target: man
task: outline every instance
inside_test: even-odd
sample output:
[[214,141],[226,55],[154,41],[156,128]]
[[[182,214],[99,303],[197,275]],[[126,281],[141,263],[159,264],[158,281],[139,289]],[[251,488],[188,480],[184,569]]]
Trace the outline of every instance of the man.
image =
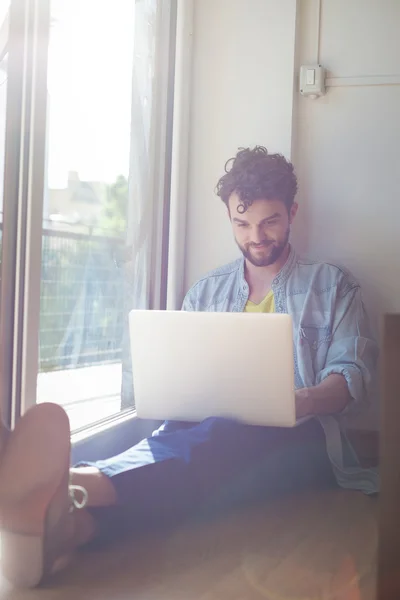
[[[289,312],[294,322],[296,401],[298,418],[310,416],[291,429],[252,427],[229,420],[212,418],[198,424],[166,423],[154,434],[119,456],[69,470],[70,438],[68,419],[61,408],[53,404],[38,405],[26,413],[6,441],[4,433],[0,465],[0,524],[2,531],[2,566],[5,576],[16,585],[32,587],[64,563],[74,549],[98,537],[127,528],[132,530],[171,523],[184,517],[198,518],[239,503],[265,499],[300,486],[335,483],[370,493],[377,490],[377,473],[362,471],[341,429],[340,416],[363,403],[376,365],[377,349],[370,335],[358,284],[347,272],[336,266],[300,259],[289,243],[290,228],[298,209],[295,199],[297,183],[292,165],[281,155],[268,153],[263,147],[242,150],[225,166],[225,173],[218,183],[217,192],[225,205],[242,258],[207,275],[194,285],[184,300],[183,309],[202,311]],[[242,369],[241,356],[251,357],[252,348],[237,339],[237,361],[231,369]]]

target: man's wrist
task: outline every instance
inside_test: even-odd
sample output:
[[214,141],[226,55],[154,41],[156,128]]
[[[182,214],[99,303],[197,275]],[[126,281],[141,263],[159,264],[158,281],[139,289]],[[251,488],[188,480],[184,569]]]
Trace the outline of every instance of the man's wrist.
[[309,415],[315,415],[315,401],[313,392],[313,388],[305,388],[305,392],[307,400],[306,399],[307,413]]
[[314,415],[315,413],[315,405],[313,392],[313,388],[304,388],[305,403],[307,415]]
[[313,397],[312,388],[301,388],[296,391],[296,409],[298,418],[308,416],[312,416],[314,413],[314,399]]

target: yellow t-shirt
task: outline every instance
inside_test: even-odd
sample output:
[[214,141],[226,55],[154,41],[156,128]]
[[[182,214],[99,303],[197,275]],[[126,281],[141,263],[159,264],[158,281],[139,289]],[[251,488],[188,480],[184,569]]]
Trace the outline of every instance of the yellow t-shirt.
[[249,300],[246,304],[244,312],[249,312],[256,313],[254,312],[267,313],[275,313],[275,306],[274,295],[272,290],[270,290],[263,300],[258,304],[256,304]]

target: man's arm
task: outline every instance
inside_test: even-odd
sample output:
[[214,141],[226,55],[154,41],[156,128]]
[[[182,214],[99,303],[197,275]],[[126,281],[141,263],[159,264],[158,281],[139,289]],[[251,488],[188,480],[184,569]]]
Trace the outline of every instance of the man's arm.
[[352,399],[347,382],[344,376],[339,374],[330,374],[319,384],[311,388],[303,388],[296,391],[296,416],[299,418],[309,415],[322,415],[339,413],[344,410]]
[[332,337],[324,367],[316,376],[316,383],[314,387],[297,390],[296,395],[297,416],[333,414],[342,412],[352,404],[361,402],[366,398],[370,384],[376,371],[378,353],[377,346],[371,335],[368,321],[362,301],[360,288],[345,276],[342,281],[337,294],[332,330]]

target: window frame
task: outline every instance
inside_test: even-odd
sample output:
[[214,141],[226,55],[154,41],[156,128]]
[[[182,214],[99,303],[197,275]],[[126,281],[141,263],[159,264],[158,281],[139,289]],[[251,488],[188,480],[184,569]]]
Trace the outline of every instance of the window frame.
[[[5,422],[12,427],[21,415],[36,402],[38,363],[43,202],[45,174],[46,138],[47,61],[50,26],[50,0],[12,0],[9,12],[9,79],[7,93],[6,139],[4,184],[3,249],[0,301],[0,367],[2,374],[2,412]],[[160,5],[157,28],[159,35],[156,52],[157,124],[152,134],[153,194],[154,211],[152,221],[152,284],[149,301],[150,308],[165,308],[167,295],[167,273],[169,238],[169,211],[171,176],[176,34],[177,0],[163,0]],[[72,435],[74,463],[83,456],[100,454],[96,449],[112,446],[113,453],[123,449],[124,432],[129,431],[130,444],[152,431],[158,423],[139,421],[133,408],[117,414]],[[22,34],[24,46],[18,49],[16,41]]]
[[41,258],[41,236],[35,235],[42,223],[45,157],[45,126],[47,98],[47,51],[50,22],[49,0],[12,0],[9,11],[7,96],[3,208],[2,264],[0,295],[0,371],[2,375],[2,414],[6,424],[13,427],[17,419],[30,403],[32,392],[36,387],[38,348],[38,324],[40,293],[40,280],[34,274],[40,272]]

